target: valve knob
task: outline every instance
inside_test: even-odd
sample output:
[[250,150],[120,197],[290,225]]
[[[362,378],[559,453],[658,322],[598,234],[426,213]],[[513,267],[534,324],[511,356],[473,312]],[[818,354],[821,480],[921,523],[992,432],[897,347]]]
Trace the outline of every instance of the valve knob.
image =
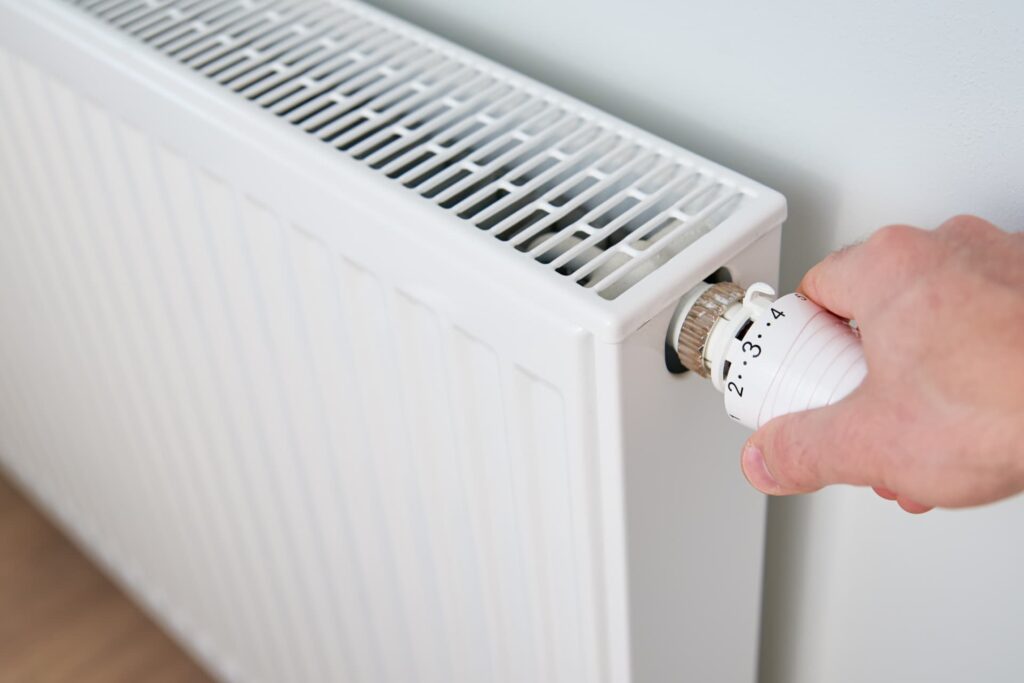
[[669,332],[669,339],[675,345],[680,362],[687,368],[708,379],[724,394],[726,411],[733,420],[755,429],[778,415],[828,405],[840,400],[858,387],[868,372],[858,331],[847,321],[837,317],[796,292],[774,299],[774,289],[763,283],[755,283],[745,290],[733,283],[701,284],[680,301]]

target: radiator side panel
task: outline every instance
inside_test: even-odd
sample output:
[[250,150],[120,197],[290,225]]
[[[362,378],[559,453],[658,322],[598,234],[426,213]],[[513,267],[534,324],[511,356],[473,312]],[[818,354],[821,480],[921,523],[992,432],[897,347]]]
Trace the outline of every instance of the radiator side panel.
[[[673,309],[666,309],[622,345],[598,349],[600,367],[616,368],[613,376],[600,375],[600,381],[616,384],[615,390],[599,390],[600,399],[614,401],[622,421],[614,426],[603,425],[602,443],[618,438],[624,455],[621,461],[627,546],[632,679],[634,683],[659,683],[663,681],[756,681],[764,538],[765,498],[745,482],[739,467],[740,447],[750,433],[729,419],[721,405],[721,397],[709,383],[691,373],[673,375],[664,370],[664,338]],[[739,282],[776,281],[780,231],[776,230],[722,264]]]
[[[261,156],[256,139],[222,137],[198,150],[176,137],[176,127],[192,123],[188,110],[167,97],[167,129],[139,127],[118,100],[100,101],[24,57],[0,52],[0,200],[4,246],[0,251],[0,453],[6,466],[225,680],[504,681],[610,680],[612,661],[625,661],[625,641],[609,639],[608,603],[623,603],[624,586],[606,583],[601,516],[621,514],[598,498],[590,336],[507,298],[482,272],[452,264],[450,276],[429,277],[447,262],[392,239],[408,225],[387,223]],[[241,159],[264,164],[263,182],[297,186],[286,203],[232,170]],[[124,98],[156,97],[126,84]]]

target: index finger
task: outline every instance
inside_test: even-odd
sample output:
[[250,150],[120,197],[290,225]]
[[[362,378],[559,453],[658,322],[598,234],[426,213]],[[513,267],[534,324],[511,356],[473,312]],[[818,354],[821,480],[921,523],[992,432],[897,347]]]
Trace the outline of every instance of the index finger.
[[806,272],[797,289],[816,303],[839,316],[849,319],[855,318],[856,281],[861,277],[864,243],[854,243],[831,253]]
[[903,281],[928,265],[918,257],[922,240],[928,232],[906,225],[891,225],[877,230],[864,242],[847,247],[831,254],[807,272],[799,287],[812,300],[836,314],[849,319],[864,318],[871,310],[887,301],[897,281]]

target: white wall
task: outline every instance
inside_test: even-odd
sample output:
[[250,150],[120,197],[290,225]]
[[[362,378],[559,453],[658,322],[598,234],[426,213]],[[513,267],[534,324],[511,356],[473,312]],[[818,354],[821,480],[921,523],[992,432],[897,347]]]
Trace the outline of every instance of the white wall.
[[[861,238],[877,226],[894,221],[933,226],[957,212],[974,212],[1012,229],[1024,228],[1024,3],[941,0],[830,2],[735,0],[726,4],[685,0],[375,0],[378,5],[783,191],[791,202],[784,240],[783,285],[793,287],[805,269],[831,249]],[[1024,681],[1024,497],[980,510],[911,517],[859,490],[834,490],[797,500],[772,502],[762,668],[764,681]]]

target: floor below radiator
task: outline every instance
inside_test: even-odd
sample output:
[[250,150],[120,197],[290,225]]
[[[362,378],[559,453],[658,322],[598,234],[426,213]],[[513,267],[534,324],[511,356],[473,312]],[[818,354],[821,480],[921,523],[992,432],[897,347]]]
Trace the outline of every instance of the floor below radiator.
[[138,681],[175,683],[211,681],[204,673],[9,482],[0,477],[0,681],[127,683]]

